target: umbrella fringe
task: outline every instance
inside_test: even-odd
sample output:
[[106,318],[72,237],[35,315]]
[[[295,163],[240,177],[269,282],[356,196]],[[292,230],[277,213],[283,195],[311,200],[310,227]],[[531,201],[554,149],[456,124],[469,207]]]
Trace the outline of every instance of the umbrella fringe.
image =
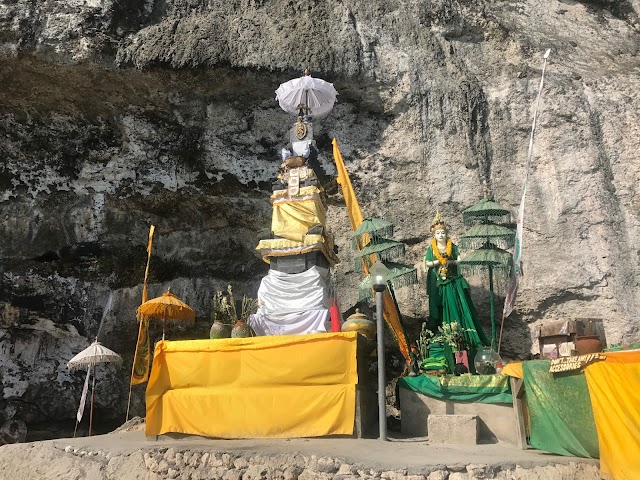
[[359,297],[359,301],[362,302],[369,302],[373,300],[373,293],[371,288],[360,288],[358,289]]
[[374,244],[379,241],[393,236],[394,230],[394,225],[388,225],[369,232],[365,232],[359,235],[354,236],[352,240],[352,248],[356,250],[364,248],[371,243]]
[[[480,276],[488,271],[488,264],[461,263],[458,265],[460,269],[462,274],[466,276]],[[497,264],[492,265],[495,274],[499,276],[507,276],[509,268],[509,265]]]
[[[479,249],[483,247],[487,242],[487,237],[477,237],[475,238],[463,238],[460,240],[461,246],[463,250],[475,249]],[[503,249],[508,249],[514,246],[514,240],[513,235],[501,235],[499,236],[492,236],[490,241],[497,243],[497,247],[498,246]]]
[[393,260],[400,256],[404,255],[405,251],[405,244],[399,244],[390,247],[382,251],[355,258],[354,261],[355,271],[360,272],[364,271],[363,265],[366,265],[369,269],[378,259],[384,262]]
[[[394,290],[408,286],[417,284],[418,282],[417,270],[414,267],[413,269],[390,280]],[[373,300],[373,291],[371,285],[362,285],[358,287],[359,301],[366,302]]]
[[394,288],[397,289],[405,287],[410,285],[414,285],[418,283],[417,270],[414,268],[413,270],[404,274],[398,276],[392,279],[391,282]]
[[468,227],[478,224],[487,223],[491,223],[498,224],[507,223],[511,221],[511,217],[510,213],[494,212],[489,211],[480,213],[475,212],[463,213],[463,224]]

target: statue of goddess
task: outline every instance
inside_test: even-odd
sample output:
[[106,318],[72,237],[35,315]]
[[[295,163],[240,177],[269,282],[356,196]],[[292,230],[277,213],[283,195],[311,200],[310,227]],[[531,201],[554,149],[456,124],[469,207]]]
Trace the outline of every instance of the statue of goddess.
[[467,281],[459,274],[457,265],[460,259],[459,247],[453,243],[448,234],[449,228],[438,211],[431,224],[432,241],[425,254],[424,261],[426,273],[426,287],[429,300],[429,317],[427,323],[427,328],[435,333],[442,324],[449,324],[457,322],[462,329],[467,344],[474,350],[481,346],[489,345],[490,341],[479,323],[477,313],[470,294],[470,287]]

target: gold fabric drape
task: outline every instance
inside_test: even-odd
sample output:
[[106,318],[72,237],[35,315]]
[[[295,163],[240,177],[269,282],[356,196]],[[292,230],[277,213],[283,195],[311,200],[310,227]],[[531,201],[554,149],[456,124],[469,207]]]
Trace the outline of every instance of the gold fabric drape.
[[185,341],[161,341],[156,345],[152,370],[147,389],[146,436],[173,432],[223,438],[251,438],[304,437],[340,434],[349,435],[353,433],[355,410],[355,386],[358,381],[356,356],[357,334],[353,332]]

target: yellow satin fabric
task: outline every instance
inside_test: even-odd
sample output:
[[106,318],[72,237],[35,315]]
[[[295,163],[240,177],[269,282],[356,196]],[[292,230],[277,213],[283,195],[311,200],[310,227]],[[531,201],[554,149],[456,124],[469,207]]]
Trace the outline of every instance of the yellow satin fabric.
[[325,208],[320,198],[319,191],[316,187],[305,187],[305,189],[314,189],[313,194],[279,198],[275,193],[272,197],[272,224],[271,229],[276,236],[296,241],[302,241],[307,232],[309,227],[319,224],[324,225],[326,221]]
[[265,239],[261,240],[256,248],[260,253],[263,259],[266,263],[270,263],[269,257],[274,257],[308,253],[314,251],[318,251],[322,253],[332,266],[341,262],[333,250],[333,238],[329,235],[325,236],[319,235],[305,235],[302,242],[297,242],[286,239]]
[[622,352],[605,352],[606,360],[588,365],[585,370],[599,443],[601,473],[605,479],[628,480],[640,478],[640,351]]
[[158,342],[146,394],[146,435],[150,436],[173,432],[223,438],[269,438],[306,437],[353,433],[355,410],[355,387],[357,383],[356,332],[260,337],[234,339]]
[[521,379],[525,378],[524,377],[522,366],[522,362],[510,362],[503,368],[501,372],[502,374]]

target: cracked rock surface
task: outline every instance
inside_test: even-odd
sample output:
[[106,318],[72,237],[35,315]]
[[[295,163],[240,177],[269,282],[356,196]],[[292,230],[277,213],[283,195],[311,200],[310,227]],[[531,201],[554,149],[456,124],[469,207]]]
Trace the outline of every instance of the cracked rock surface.
[[[340,96],[332,113],[315,123],[322,169],[334,176],[330,139],[337,138],[364,214],[385,218],[396,225],[396,239],[409,245],[403,262],[420,265],[430,237],[428,227],[438,208],[451,224],[454,239],[463,235],[462,211],[482,198],[485,191],[515,213],[520,201],[533,111],[545,49],[551,48],[528,186],[524,240],[524,272],[514,313],[506,323],[503,351],[508,358],[525,358],[538,347],[533,334],[543,321],[578,318],[602,318],[610,344],[638,339],[640,210],[639,5],[637,0],[573,1],[523,0],[466,2],[458,0],[365,2],[358,0],[335,2],[156,0],[0,0],[0,377],[0,422],[19,418],[41,437],[63,435],[56,422],[71,428],[84,377],[66,370],[66,362],[96,336],[106,296],[113,292],[113,307],[103,327],[101,341],[131,364],[137,328],[133,314],[140,300],[149,224],[157,225],[149,292],[155,297],[168,287],[195,308],[199,317],[192,326],[171,325],[169,339],[207,337],[212,293],[232,283],[236,292],[253,296],[268,268],[255,253],[256,232],[270,225],[269,193],[292,118],[280,110],[273,98],[278,84],[299,75],[303,67],[335,84]],[[355,305],[360,274],[353,272],[349,223],[339,189],[330,181],[328,225],[336,236],[342,261],[333,274],[343,312]],[[129,371],[106,367],[98,372],[96,415],[106,426],[121,423],[126,407]],[[428,309],[423,285],[398,290],[398,301],[410,334],[415,334]],[[469,280],[484,326],[488,328],[488,278],[472,276]],[[144,412],[142,391],[134,390],[133,413]],[[160,336],[159,325],[152,325],[153,341]]]

